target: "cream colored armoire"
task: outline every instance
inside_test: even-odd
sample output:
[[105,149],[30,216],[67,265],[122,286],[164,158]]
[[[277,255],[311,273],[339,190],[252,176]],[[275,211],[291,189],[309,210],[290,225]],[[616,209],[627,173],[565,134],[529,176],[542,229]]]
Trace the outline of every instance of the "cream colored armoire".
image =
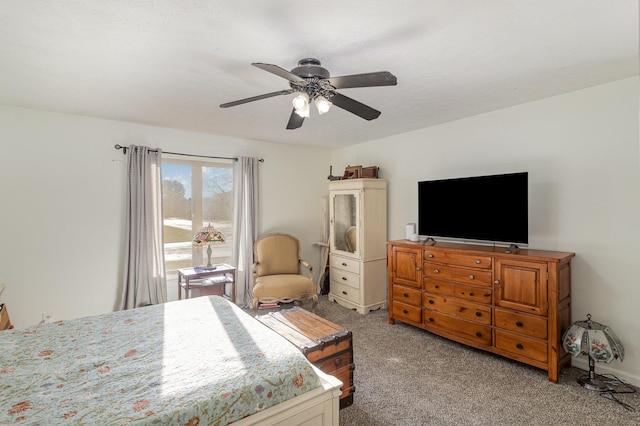
[[333,181],[329,182],[330,202],[330,287],[329,300],[364,314],[387,306],[387,271],[386,267],[387,213],[387,180],[367,178]]

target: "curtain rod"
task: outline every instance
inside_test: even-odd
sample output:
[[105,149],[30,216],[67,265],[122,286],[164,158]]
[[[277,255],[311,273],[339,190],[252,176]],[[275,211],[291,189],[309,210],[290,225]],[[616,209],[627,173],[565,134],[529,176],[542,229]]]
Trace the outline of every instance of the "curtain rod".
[[[166,151],[162,151],[163,153],[175,155],[195,157],[205,158],[220,159],[227,159],[236,161],[239,159],[236,157],[231,157],[209,156],[201,155],[182,153],[172,152]],[[116,144],[114,149],[122,149],[124,154],[126,154],[128,147],[123,146]],[[258,162],[264,162],[264,159],[259,159]],[[153,152],[157,152],[157,150],[151,149],[149,150]]]

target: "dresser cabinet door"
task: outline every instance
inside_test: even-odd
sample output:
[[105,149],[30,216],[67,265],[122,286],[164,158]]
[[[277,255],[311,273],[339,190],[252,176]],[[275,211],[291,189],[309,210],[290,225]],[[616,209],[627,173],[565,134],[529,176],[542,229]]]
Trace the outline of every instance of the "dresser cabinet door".
[[548,292],[547,263],[529,262],[499,258],[495,260],[495,281],[494,302],[495,306],[506,308],[538,315],[547,315],[548,308],[547,297]]
[[392,277],[393,283],[405,285],[418,288],[422,288],[422,274],[421,270],[422,260],[422,250],[419,248],[410,248],[393,246],[392,251],[391,259]]

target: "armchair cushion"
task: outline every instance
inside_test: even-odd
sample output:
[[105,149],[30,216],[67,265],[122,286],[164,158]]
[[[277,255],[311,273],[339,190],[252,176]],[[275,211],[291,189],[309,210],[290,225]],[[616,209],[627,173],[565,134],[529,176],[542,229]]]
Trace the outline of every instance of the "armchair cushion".
[[289,297],[313,296],[317,290],[315,284],[308,278],[301,275],[293,274],[286,274],[284,275],[276,275],[257,277],[253,289],[253,297],[259,299],[272,298],[280,300]]

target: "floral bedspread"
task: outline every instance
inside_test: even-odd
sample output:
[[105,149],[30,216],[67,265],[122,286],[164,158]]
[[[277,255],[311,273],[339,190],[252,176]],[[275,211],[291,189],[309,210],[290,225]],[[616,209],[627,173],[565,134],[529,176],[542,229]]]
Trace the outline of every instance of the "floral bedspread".
[[217,296],[209,296],[20,329],[0,332],[0,424],[49,424],[125,425],[129,424],[224,425],[260,411],[320,386],[320,380],[305,357],[290,343],[236,306]]

